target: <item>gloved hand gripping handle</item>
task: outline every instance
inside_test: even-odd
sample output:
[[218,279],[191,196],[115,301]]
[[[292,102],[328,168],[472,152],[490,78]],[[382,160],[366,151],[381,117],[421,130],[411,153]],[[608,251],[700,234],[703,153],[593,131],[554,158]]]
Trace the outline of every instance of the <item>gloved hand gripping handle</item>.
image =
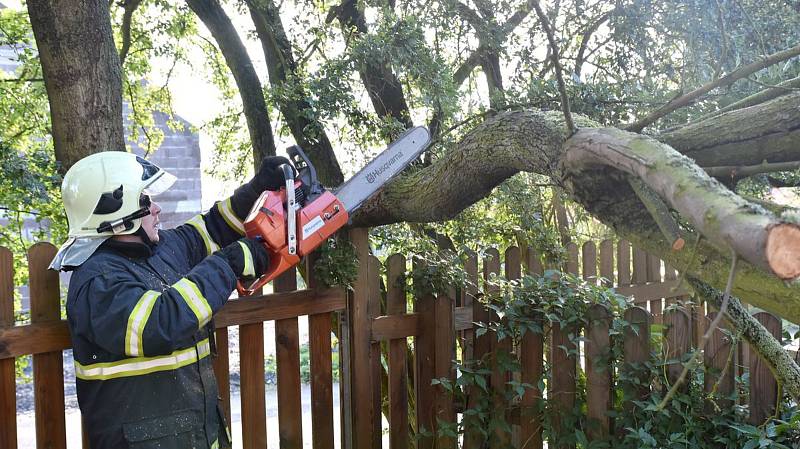
[[249,295],[267,283],[292,266],[299,262],[297,220],[298,200],[295,191],[303,185],[295,179],[295,168],[289,164],[284,164],[280,167],[283,174],[285,183],[279,191],[264,191],[254,205],[245,221],[245,230],[248,237],[258,239],[267,250],[269,254],[269,266],[262,276],[251,283],[243,284],[240,279],[237,283],[237,289],[240,296]]

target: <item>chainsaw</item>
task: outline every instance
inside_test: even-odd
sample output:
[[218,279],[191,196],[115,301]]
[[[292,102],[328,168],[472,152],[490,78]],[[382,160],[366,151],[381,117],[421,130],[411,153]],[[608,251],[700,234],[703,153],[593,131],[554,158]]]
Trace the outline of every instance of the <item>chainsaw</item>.
[[332,191],[325,188],[319,183],[314,166],[300,147],[295,145],[286,150],[293,166],[284,163],[281,168],[286,184],[277,191],[265,191],[258,199],[244,221],[246,237],[255,238],[264,244],[269,254],[269,266],[264,274],[246,285],[241,280],[236,284],[240,296],[250,295],[268,282],[299,263],[300,259],[315,250],[329,237],[348,223],[350,215],[363,203],[423,152],[430,142],[430,135],[426,127],[416,127],[408,130],[339,188]]

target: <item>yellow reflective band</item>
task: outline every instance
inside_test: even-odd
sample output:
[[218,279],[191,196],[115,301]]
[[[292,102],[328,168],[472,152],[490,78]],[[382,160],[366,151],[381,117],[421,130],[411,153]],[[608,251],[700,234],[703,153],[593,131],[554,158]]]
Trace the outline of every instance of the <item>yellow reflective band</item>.
[[229,198],[222,202],[218,202],[216,205],[220,213],[225,221],[229,226],[241,235],[244,235],[245,233],[244,227],[242,222],[236,215],[233,211],[231,205],[230,198]]
[[248,246],[239,240],[238,244],[242,247],[244,260],[244,265],[242,275],[247,276],[255,277],[254,264],[253,257],[251,252]]
[[198,232],[203,240],[206,248],[207,255],[209,255],[216,251],[220,248],[219,246],[212,238],[206,227],[204,219],[201,215],[197,215],[190,219],[187,223],[194,227]]
[[219,447],[219,443],[217,438],[211,445],[211,449],[218,449]]
[[192,364],[210,355],[210,347],[209,340],[205,339],[197,344],[196,346],[176,351],[168,355],[149,357],[137,357],[114,362],[100,363],[88,365],[82,365],[75,360],[75,373],[77,378],[84,380],[101,380],[142,375],[161,371],[174,370]]
[[212,313],[211,309],[206,299],[201,293],[195,283],[186,278],[183,278],[176,283],[172,285],[180,294],[198,319],[199,327],[197,328],[201,328],[211,319]]
[[144,356],[142,344],[143,331],[156,301],[160,296],[159,292],[149,290],[144,293],[135,306],[128,319],[125,341],[125,347],[124,351],[126,355],[133,357]]

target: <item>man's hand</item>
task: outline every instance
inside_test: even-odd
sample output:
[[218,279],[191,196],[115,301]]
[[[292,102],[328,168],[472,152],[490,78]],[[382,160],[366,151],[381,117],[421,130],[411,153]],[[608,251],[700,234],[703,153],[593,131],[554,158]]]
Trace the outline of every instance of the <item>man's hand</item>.
[[280,168],[281,165],[286,164],[291,165],[289,160],[282,156],[268,156],[263,159],[259,170],[250,182],[251,186],[259,193],[265,190],[278,190],[285,182],[283,172]]
[[257,278],[264,274],[269,265],[269,255],[265,247],[261,242],[251,238],[243,238],[214,253],[214,255],[223,258],[230,266],[238,279]]

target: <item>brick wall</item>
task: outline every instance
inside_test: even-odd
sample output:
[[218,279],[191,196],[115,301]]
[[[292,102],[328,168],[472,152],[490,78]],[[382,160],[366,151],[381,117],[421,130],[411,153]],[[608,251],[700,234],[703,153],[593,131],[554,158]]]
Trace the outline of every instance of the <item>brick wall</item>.
[[[176,176],[177,180],[172,188],[154,198],[162,209],[161,218],[164,228],[174,227],[184,222],[201,211],[201,197],[202,187],[200,161],[199,134],[191,132],[191,124],[176,115],[175,120],[183,125],[183,130],[173,130],[167,125],[168,115],[161,113],[154,113],[154,122],[164,133],[164,139],[162,145],[146,158],[170,173]],[[127,140],[134,154],[143,155],[144,151],[137,143]],[[129,108],[125,103],[123,111],[125,119],[126,135],[132,123],[128,120]]]

